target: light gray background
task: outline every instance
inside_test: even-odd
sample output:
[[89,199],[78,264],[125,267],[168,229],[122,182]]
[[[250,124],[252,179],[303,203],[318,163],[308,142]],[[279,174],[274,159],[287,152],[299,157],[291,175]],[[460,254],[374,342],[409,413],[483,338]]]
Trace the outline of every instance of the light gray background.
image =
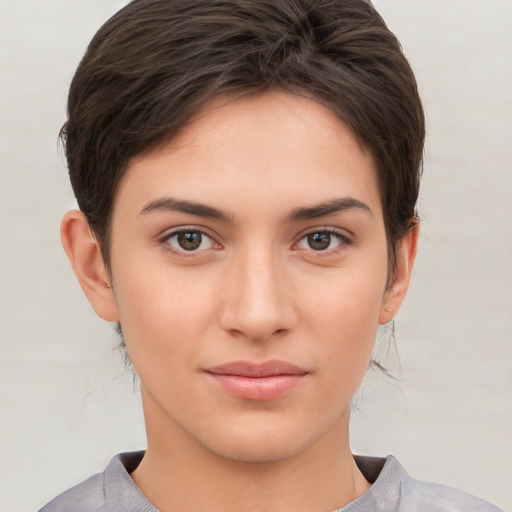
[[[488,499],[505,508],[512,508],[512,109],[512,2],[508,0],[376,0],[376,5],[401,40],[417,74],[427,113],[429,131],[421,205],[423,230],[419,257],[408,301],[397,319],[398,348],[403,368],[399,384],[370,372],[360,395],[352,426],[354,450],[379,456],[394,452],[414,476],[448,483]],[[75,281],[59,242],[58,229],[61,213],[74,205],[62,157],[57,153],[56,134],[65,117],[64,108],[68,83],[90,37],[106,18],[125,3],[117,0],[0,0],[0,226],[1,285],[0,290],[0,512],[25,512],[35,510],[51,497],[103,467],[114,453],[144,447],[145,437],[138,396],[118,357],[111,328],[95,317]]]

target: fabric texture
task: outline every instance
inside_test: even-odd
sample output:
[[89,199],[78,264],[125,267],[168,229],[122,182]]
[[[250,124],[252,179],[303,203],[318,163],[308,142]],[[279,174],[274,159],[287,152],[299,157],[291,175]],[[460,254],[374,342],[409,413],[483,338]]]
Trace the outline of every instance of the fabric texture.
[[[367,492],[336,512],[505,512],[490,503],[448,486],[420,481],[411,477],[394,457],[379,458],[355,456],[356,463],[365,477],[372,485]],[[68,490],[43,507],[39,512],[159,512],[156,508],[147,500],[131,479],[130,474],[139,464],[145,452],[132,452],[117,455],[111,461],[104,472],[93,476],[80,484]]]

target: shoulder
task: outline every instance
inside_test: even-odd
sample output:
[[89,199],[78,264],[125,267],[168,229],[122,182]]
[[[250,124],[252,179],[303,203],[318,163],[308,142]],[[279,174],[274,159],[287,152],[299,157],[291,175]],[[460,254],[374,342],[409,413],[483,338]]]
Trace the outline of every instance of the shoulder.
[[71,509],[74,512],[92,512],[97,510],[104,505],[105,501],[103,472],[93,476],[81,483],[71,488],[58,496],[42,508],[39,512],[69,512]]
[[[368,493],[375,503],[388,504],[383,508],[377,506],[376,510],[399,512],[503,512],[502,510],[486,501],[449,486],[419,480],[409,475],[395,457],[389,456],[385,459],[378,459],[362,457],[357,457],[356,461],[364,475],[370,469],[373,473],[373,485]],[[378,474],[375,468],[379,468]]]
[[58,496],[42,508],[39,512],[125,512],[129,511],[146,512],[156,512],[155,508],[149,503],[131,479],[130,474],[139,464],[145,452],[133,452],[118,455],[112,458],[104,472],[95,475]]
[[435,512],[503,512],[501,509],[484,500],[452,487],[445,485],[421,481],[409,476],[403,480],[401,487],[402,501],[404,505],[404,509],[413,512],[427,510]]

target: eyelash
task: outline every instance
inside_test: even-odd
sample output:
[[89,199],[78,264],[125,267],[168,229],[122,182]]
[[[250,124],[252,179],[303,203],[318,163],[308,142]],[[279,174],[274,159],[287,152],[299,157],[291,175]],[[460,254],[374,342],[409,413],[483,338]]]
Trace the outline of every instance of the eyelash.
[[[215,245],[220,246],[209,233],[202,229],[198,228],[189,228],[185,227],[169,232],[158,241],[168,250],[183,257],[194,256],[204,251],[214,249]],[[338,239],[338,245],[334,248],[330,248],[316,250],[310,247],[302,249],[310,253],[322,255],[323,254],[331,254],[341,250],[345,246],[350,245],[352,242],[350,238],[338,231],[331,228],[318,228],[302,235],[293,245],[296,246],[305,240],[308,244],[307,237],[318,234],[325,235]],[[200,244],[203,244],[205,238],[211,241],[211,247],[203,249],[194,249],[188,250],[182,247],[173,247],[170,242],[174,238],[179,237],[180,234],[192,234],[201,236]],[[333,241],[329,238],[329,245]]]
[[[184,257],[197,255],[197,254],[206,250],[213,249],[215,245],[219,246],[212,236],[204,230],[199,228],[188,228],[186,227],[178,229],[166,234],[159,241],[167,250]],[[206,249],[198,250],[197,249],[189,250],[182,247],[173,247],[171,244],[171,240],[178,237],[181,234],[192,234],[201,236],[201,245],[205,240],[205,238],[209,240],[212,246]]]
[[[296,245],[303,241],[307,243],[307,238],[312,235],[316,235],[319,234],[324,235],[328,235],[337,239],[339,244],[334,248],[329,249],[329,248],[318,250],[316,250],[310,247],[303,249],[316,255],[330,255],[344,249],[342,248],[352,244],[352,240],[344,234],[337,230],[330,228],[317,228],[302,235],[296,243]],[[329,243],[332,241],[331,239]]]

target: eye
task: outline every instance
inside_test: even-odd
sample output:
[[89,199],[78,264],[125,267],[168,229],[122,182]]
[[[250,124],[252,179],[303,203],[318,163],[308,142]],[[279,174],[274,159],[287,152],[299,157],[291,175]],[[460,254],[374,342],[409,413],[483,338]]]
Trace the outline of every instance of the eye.
[[213,248],[216,244],[212,238],[202,231],[191,229],[176,231],[166,236],[163,241],[170,246],[171,249],[177,252],[197,252]]
[[300,239],[298,243],[298,248],[320,252],[325,252],[336,249],[345,244],[350,244],[348,238],[335,231],[323,230],[309,233]]

